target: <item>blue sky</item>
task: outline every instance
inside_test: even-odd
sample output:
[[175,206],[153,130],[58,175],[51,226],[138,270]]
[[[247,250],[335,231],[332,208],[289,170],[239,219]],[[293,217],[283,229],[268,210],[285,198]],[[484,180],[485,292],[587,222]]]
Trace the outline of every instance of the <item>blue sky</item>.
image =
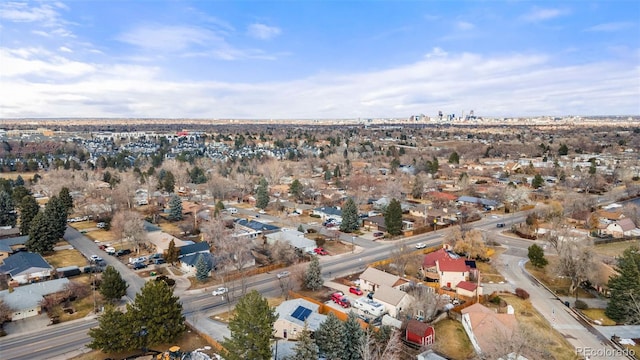
[[596,115],[640,115],[640,1],[194,1],[32,1],[0,1],[0,118],[51,117],[274,118],[340,118],[407,117],[414,114],[436,115],[438,111],[459,114],[473,109],[480,116]]

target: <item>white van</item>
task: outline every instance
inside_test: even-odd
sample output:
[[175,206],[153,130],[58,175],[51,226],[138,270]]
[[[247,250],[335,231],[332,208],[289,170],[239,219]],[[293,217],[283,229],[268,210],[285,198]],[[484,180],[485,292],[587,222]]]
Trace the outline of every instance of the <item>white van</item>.
[[228,208],[227,211],[231,214],[237,214],[238,212],[238,210],[237,209],[232,207],[233,208]]

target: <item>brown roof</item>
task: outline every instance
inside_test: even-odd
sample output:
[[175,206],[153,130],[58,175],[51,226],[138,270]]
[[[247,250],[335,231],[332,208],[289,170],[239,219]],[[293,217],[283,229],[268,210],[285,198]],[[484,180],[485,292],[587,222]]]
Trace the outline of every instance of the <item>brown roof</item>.
[[372,267],[368,267],[360,276],[360,280],[364,280],[377,285],[386,285],[391,287],[395,286],[400,279],[400,277],[377,269]]
[[447,257],[442,259],[438,260],[438,267],[439,271],[458,272],[464,272],[469,271],[469,268],[466,264],[464,258],[452,259]]
[[408,321],[407,326],[407,331],[413,334],[422,335],[426,334],[427,330],[429,329],[430,325],[414,319],[412,319]]
[[617,223],[622,229],[624,231],[630,231],[636,228],[636,226],[630,218],[624,218],[619,220],[618,219]]
[[609,220],[618,220],[623,216],[621,211],[617,211],[613,212],[601,210],[601,211],[598,212],[598,216]]
[[478,303],[461,310],[462,314],[468,314],[473,333],[478,341],[479,346],[483,351],[490,352],[497,346],[498,339],[507,337],[515,331],[517,326],[517,322],[514,314],[499,314],[488,308]]
[[433,199],[435,199],[447,201],[453,201],[457,200],[458,196],[448,193],[432,191],[427,193],[427,196]]

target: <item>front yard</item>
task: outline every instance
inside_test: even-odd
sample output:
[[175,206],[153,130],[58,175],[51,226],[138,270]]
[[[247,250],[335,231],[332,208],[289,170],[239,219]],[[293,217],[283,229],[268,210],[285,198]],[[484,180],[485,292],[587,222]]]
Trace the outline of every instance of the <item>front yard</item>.
[[435,324],[434,326],[436,342],[434,346],[434,349],[448,358],[453,359],[460,360],[473,358],[475,354],[473,347],[461,323],[451,319],[445,319]]

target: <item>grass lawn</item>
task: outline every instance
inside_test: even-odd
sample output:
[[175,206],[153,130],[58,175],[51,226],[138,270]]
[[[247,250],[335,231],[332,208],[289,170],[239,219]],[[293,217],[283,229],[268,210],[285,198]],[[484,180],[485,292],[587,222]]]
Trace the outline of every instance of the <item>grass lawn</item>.
[[87,259],[78,251],[74,249],[67,250],[62,250],[56,251],[51,254],[44,256],[45,260],[52,266],[55,268],[70,266],[76,265],[80,267],[84,266],[88,264]]
[[[234,315],[234,310],[232,309],[231,311],[223,312],[214,315],[210,317],[210,319],[221,322],[227,323],[231,320]],[[279,305],[285,300],[284,297],[278,297],[274,298],[267,298],[268,303],[271,308],[275,308]]]
[[36,173],[37,172],[2,172],[4,173],[0,174],[0,178],[15,180],[16,180],[18,176],[21,176],[25,181],[30,180],[31,180]]
[[593,247],[594,252],[602,255],[614,257],[622,254],[624,250],[628,248],[633,245],[640,246],[640,240],[633,240],[629,241],[626,241],[607,244],[597,245]]
[[604,313],[605,309],[601,309],[594,308],[590,309],[580,310],[583,314],[592,320],[597,320],[601,322],[601,325],[612,326],[612,325],[616,325],[616,322],[607,317]]
[[90,229],[95,229],[97,225],[95,222],[91,221],[83,221],[81,222],[69,223],[70,226],[79,231]]
[[560,360],[573,360],[578,358],[573,347],[565,340],[561,334],[556,331],[544,317],[535,310],[529,300],[522,300],[514,295],[502,294],[499,296],[504,299],[508,304],[513,306],[518,322],[530,328],[542,341],[541,345],[552,354],[555,359]]
[[472,345],[460,322],[450,319],[445,319],[435,324],[434,327],[436,338],[435,350],[441,353],[448,358],[459,360],[472,358],[475,353]]
[[[476,265],[480,273],[480,278],[481,282],[492,282],[497,283],[506,281],[503,277],[494,266],[492,262],[488,262],[476,261]],[[492,261],[498,257],[502,253],[507,250],[505,248],[500,247],[496,248],[490,248],[494,250],[494,253],[492,257]]]
[[[556,276],[552,276],[548,274],[547,269],[553,269],[557,260],[556,257],[547,256],[549,263],[545,268],[541,269],[535,267],[529,262],[525,263],[525,268],[534,276],[558,295],[567,296],[569,295],[568,291],[571,281],[567,278],[560,278]],[[580,288],[578,290],[578,296],[582,298],[593,298],[593,295]]]
[[[213,346],[207,340],[188,328],[188,329],[182,336],[172,343],[155,345],[149,347],[149,349],[160,351],[167,351],[172,346],[176,345],[180,347],[182,351],[192,351],[196,349],[201,349],[207,346]],[[94,360],[117,359],[121,359],[140,354],[140,349],[135,351],[106,354],[99,351],[93,351],[71,358],[73,360]],[[216,352],[213,349],[201,351],[211,356]]]
[[163,231],[167,233],[175,236],[179,235],[182,231],[177,225],[173,223],[163,222],[159,224],[157,224],[162,230]]
[[95,241],[104,242],[114,242],[118,240],[116,236],[113,232],[109,231],[101,230],[95,230],[97,231],[92,231],[84,235],[91,239]]

